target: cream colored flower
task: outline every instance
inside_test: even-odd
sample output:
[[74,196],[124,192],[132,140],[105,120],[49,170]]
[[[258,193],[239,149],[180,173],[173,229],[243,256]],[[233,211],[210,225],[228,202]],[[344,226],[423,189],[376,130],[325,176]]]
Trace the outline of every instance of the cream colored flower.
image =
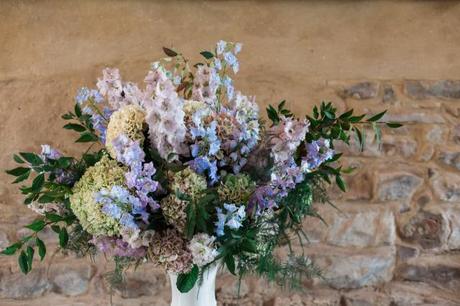
[[95,202],[94,194],[104,188],[110,188],[115,185],[123,186],[125,181],[125,175],[126,169],[119,166],[116,161],[105,156],[92,167],[88,168],[86,172],[76,184],[73,189],[73,193],[70,199],[70,205],[72,210],[80,222],[82,226],[87,232],[96,236],[102,235],[107,236],[114,236],[120,234],[120,226],[119,221],[102,212],[102,204]]
[[145,119],[145,112],[139,106],[135,105],[127,105],[112,114],[107,129],[106,142],[106,146],[107,150],[114,159],[116,159],[116,153],[113,147],[112,142],[119,136],[123,134],[127,136],[131,140],[135,141],[139,141],[141,147],[145,138],[143,132],[143,127]]

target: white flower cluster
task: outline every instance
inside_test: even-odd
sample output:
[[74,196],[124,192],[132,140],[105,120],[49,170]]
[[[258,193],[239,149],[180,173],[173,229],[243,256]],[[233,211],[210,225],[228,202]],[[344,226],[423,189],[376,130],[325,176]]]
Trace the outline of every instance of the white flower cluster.
[[218,256],[218,252],[214,246],[215,237],[204,233],[199,233],[194,236],[190,242],[188,247],[192,255],[193,263],[200,267],[201,267],[211,262]]

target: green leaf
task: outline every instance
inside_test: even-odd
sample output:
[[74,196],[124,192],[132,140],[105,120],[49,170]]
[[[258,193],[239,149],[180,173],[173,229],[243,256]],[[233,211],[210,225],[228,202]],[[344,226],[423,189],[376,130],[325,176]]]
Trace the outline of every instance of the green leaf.
[[65,248],[67,245],[69,238],[68,233],[65,227],[62,227],[59,233],[59,245],[63,248]]
[[61,116],[61,118],[65,120],[70,120],[74,118],[74,115],[72,113],[68,113]]
[[25,204],[27,205],[32,203],[34,200],[36,196],[36,194],[31,194],[31,195],[25,198],[24,203]]
[[45,222],[44,220],[36,220],[30,224],[25,226],[26,228],[30,229],[35,232],[39,232],[40,231],[44,228],[46,223]]
[[61,231],[59,226],[57,225],[52,225],[51,228],[56,234],[60,234],[60,230]]
[[34,249],[30,246],[28,246],[26,251],[27,257],[27,263],[29,271],[32,270],[32,266],[34,254],[35,253]]
[[43,173],[39,175],[38,175],[33,181],[31,189],[32,189],[32,191],[36,193],[40,191],[41,190],[43,186],[45,181],[45,177]]
[[402,124],[395,122],[389,122],[385,124],[390,128],[398,128],[403,126]]
[[73,130],[78,132],[82,132],[86,130],[87,129],[83,126],[79,124],[69,123],[63,126],[64,130],[65,129]]
[[20,154],[22,158],[34,166],[37,166],[43,164],[43,162],[42,160],[37,154],[28,152],[22,152],[18,153]]
[[1,254],[6,255],[14,255],[16,251],[20,248],[21,248],[22,244],[21,242],[17,242],[13,244],[4,249],[1,253]]
[[82,115],[82,113],[80,105],[77,103],[76,102],[74,109],[76,115],[79,119]]
[[251,253],[257,253],[257,246],[255,241],[251,239],[245,239],[241,245],[241,249],[244,251]]
[[28,259],[26,253],[23,251],[22,250],[18,258],[18,262],[20,269],[23,272],[21,273],[27,274],[29,271],[28,263]]
[[282,100],[278,105],[278,111],[279,111],[283,110],[286,102],[286,100]]
[[178,55],[178,53],[171,49],[164,47],[163,46],[163,50],[166,55],[170,57],[174,57]]
[[199,53],[205,58],[208,59],[210,59],[214,57],[214,54],[212,52],[208,51],[203,51]]
[[346,191],[346,187],[345,183],[340,175],[336,175],[336,182],[339,188],[344,192]]
[[25,162],[17,155],[15,153],[13,156],[14,161],[16,161],[16,162],[21,164]]
[[85,132],[86,133],[82,133],[80,137],[75,141],[78,143],[93,142],[98,140],[98,137],[95,135],[91,133]]
[[382,112],[375,115],[368,119],[366,120],[369,122],[375,122],[382,118],[385,114],[387,112],[386,110]]
[[354,116],[349,118],[349,122],[353,123],[357,123],[361,121],[365,116],[365,114],[362,115],[356,116]]
[[325,116],[329,119],[334,120],[335,118],[335,114],[334,114],[329,111],[324,111]]
[[185,235],[189,238],[191,238],[193,235],[195,230],[196,224],[196,211],[194,206],[193,203],[189,203],[186,209],[187,218],[187,222],[185,231]]
[[46,213],[45,215],[46,219],[52,222],[58,222],[63,221],[63,217],[60,216],[56,214],[50,213]]
[[316,120],[317,118],[318,120],[319,114],[317,106],[314,106],[313,109],[313,116]]
[[36,240],[36,244],[38,248],[38,253],[40,257],[40,259],[42,262],[46,254],[46,247],[44,243],[41,239],[37,237]]
[[178,289],[181,293],[186,293],[190,291],[194,286],[199,276],[199,270],[198,266],[194,265],[192,269],[189,273],[184,274],[180,274],[178,275],[176,285]]
[[363,151],[364,149],[364,140],[363,135],[360,129],[359,129],[355,127],[352,129],[355,131],[359,146],[360,146],[360,150]]
[[355,110],[351,109],[350,110],[346,112],[339,116],[340,119],[346,119],[350,117],[353,113],[353,111]]
[[225,256],[224,261],[229,271],[234,275],[236,275],[236,269],[235,262],[234,258],[232,254],[228,254],[230,255]]
[[47,194],[43,194],[38,200],[39,203],[53,203],[55,200],[55,198]]
[[7,170],[6,173],[10,175],[17,176],[15,177],[21,176],[29,172],[30,172],[31,169],[29,168],[22,167],[18,167],[10,170]]
[[69,157],[62,157],[57,160],[58,164],[58,167],[64,169],[68,168],[71,165],[73,158]]
[[31,171],[30,172],[30,168],[29,171],[25,173],[24,174],[17,177],[16,180],[13,181],[13,184],[15,184],[23,181],[28,179],[29,176]]

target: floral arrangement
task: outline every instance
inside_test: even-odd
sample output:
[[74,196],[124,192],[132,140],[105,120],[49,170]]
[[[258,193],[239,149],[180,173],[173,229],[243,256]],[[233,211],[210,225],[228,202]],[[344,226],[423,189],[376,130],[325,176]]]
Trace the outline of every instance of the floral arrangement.
[[38,233],[50,227],[58,235],[60,248],[91,256],[101,251],[116,262],[112,279],[119,279],[129,266],[151,262],[167,271],[178,273],[177,287],[182,293],[190,290],[205,270],[216,263],[221,263],[232,273],[240,277],[254,273],[282,285],[298,286],[305,278],[311,278],[317,270],[312,261],[290,248],[289,258],[278,258],[274,253],[277,247],[291,244],[292,239],[303,239],[302,221],[307,217],[318,217],[312,202],[328,202],[326,186],[334,182],[345,192],[342,174],[348,172],[339,165],[341,154],[333,148],[338,140],[349,145],[353,134],[362,147],[364,140],[363,127],[372,127],[379,139],[382,124],[394,129],[400,124],[379,122],[385,112],[368,117],[353,114],[353,109],[339,115],[331,103],[323,103],[305,118],[298,118],[285,107],[285,102],[266,108],[270,124],[263,124],[255,99],[235,90],[232,77],[239,69],[238,55],[242,44],[219,41],[213,51],[202,51],[203,62],[192,65],[183,55],[165,47],[166,57],[152,64],[143,89],[133,83],[122,81],[118,69],[105,68],[96,85],[97,89],[81,88],[76,97],[74,110],[61,117],[68,122],[63,128],[79,133],[76,142],[92,144],[80,158],[68,157],[48,145],[43,145],[41,154],[22,152],[13,157],[20,166],[6,172],[16,177],[14,184],[31,180],[31,184],[19,188],[25,196],[24,203],[40,216],[26,227],[32,232],[2,251],[4,255],[19,254],[18,260],[21,271],[27,273],[31,270],[35,251],[42,261],[46,254],[46,247]]

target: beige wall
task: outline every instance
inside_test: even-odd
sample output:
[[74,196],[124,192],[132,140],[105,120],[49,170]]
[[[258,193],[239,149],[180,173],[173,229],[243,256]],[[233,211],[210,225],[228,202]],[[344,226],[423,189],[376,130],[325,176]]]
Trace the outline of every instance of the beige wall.
[[[125,79],[141,82],[150,62],[162,55],[161,46],[175,47],[196,60],[199,51],[209,48],[219,39],[244,42],[238,84],[244,93],[256,95],[261,106],[286,98],[295,112],[304,113],[322,99],[331,100],[342,109],[349,107],[372,112],[388,108],[392,118],[404,121],[406,127],[385,136],[382,152],[371,146],[369,153],[348,152],[348,162],[360,167],[355,177],[349,178],[350,194],[336,200],[343,212],[321,209],[330,225],[310,224],[306,227],[313,239],[309,251],[323,267],[328,281],[316,283],[307,294],[276,294],[276,290],[252,279],[243,284],[242,299],[236,299],[230,276],[221,276],[218,290],[219,300],[225,305],[371,305],[460,304],[460,258],[456,250],[460,249],[460,83],[437,80],[460,80],[460,4],[455,1],[231,1],[11,1],[0,1],[0,169],[12,168],[11,154],[19,150],[37,150],[40,144],[49,143],[68,153],[78,153],[85,149],[83,145],[72,145],[73,135],[60,128],[63,124],[59,116],[71,107],[76,89],[84,85],[93,86],[103,66],[117,66]],[[0,305],[85,305],[108,305],[107,288],[103,285],[102,276],[106,268],[103,259],[97,265],[85,260],[57,255],[53,265],[35,263],[36,271],[26,278],[19,275],[14,259],[1,258],[0,267]],[[153,305],[166,305],[168,285],[160,272],[147,269],[130,278],[127,287],[118,290],[114,298],[115,305]],[[21,234],[20,227],[33,217],[21,204],[21,195],[8,184],[12,179],[0,173],[0,247]]]

